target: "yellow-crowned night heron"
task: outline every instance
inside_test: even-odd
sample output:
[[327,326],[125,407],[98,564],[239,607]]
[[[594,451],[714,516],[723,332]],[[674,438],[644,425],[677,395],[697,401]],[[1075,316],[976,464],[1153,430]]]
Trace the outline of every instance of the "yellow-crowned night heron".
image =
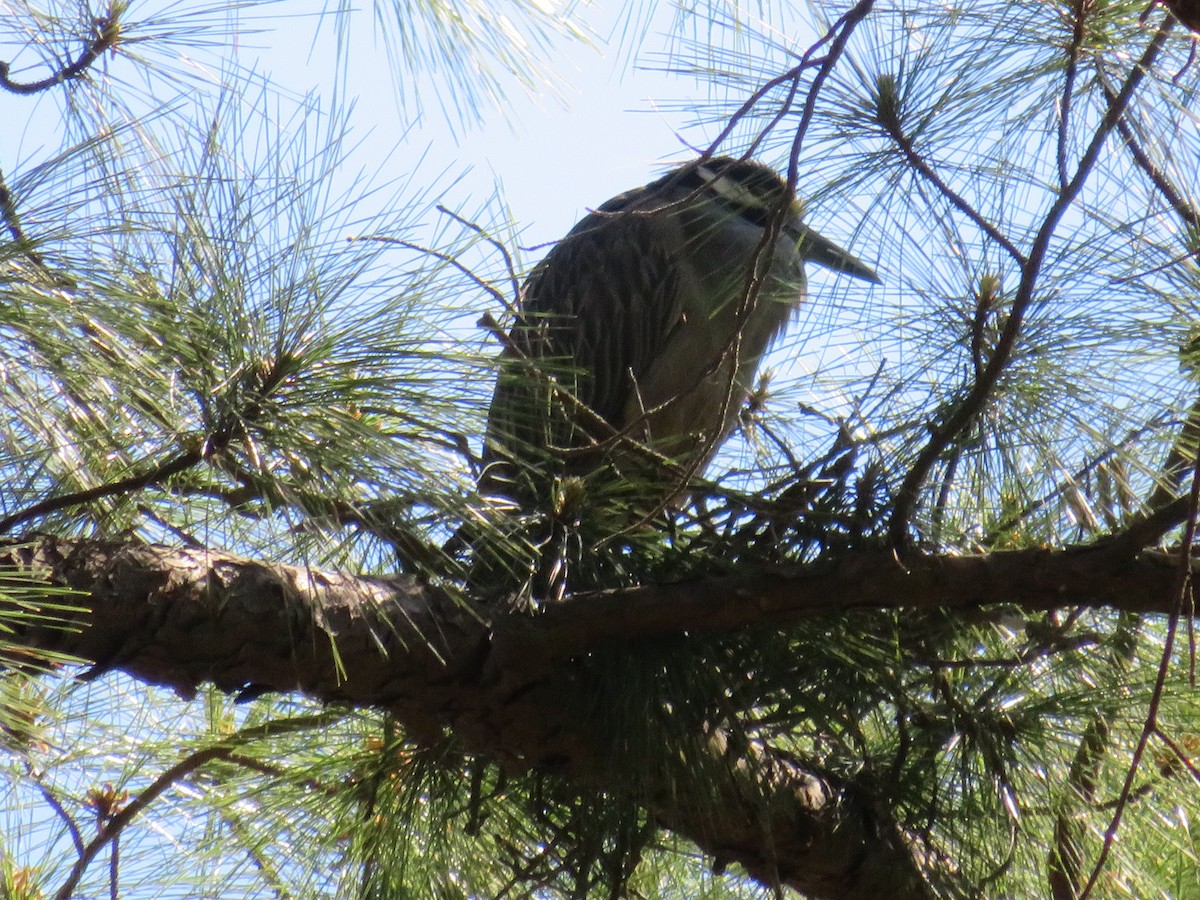
[[706,463],[733,428],[764,351],[785,326],[793,309],[806,298],[803,262],[811,262],[875,283],[872,269],[803,224],[795,198],[777,172],[759,163],[722,157],[689,162],[649,184],[614,197],[579,222],[536,267],[524,285],[517,320],[508,338],[489,415],[480,490],[525,504],[548,505],[554,475],[586,475],[603,470],[623,479],[648,479],[663,484]]

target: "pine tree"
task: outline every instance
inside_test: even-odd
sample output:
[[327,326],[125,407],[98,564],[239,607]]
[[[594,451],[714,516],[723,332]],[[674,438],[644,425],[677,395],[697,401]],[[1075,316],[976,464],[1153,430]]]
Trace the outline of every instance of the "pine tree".
[[[304,22],[287,6],[0,3],[0,103],[52,106],[60,147],[0,162],[0,736],[0,897],[260,897],[1027,897],[1200,897],[1192,824],[1200,798],[1191,556],[1200,504],[1197,355],[1200,344],[1200,137],[1186,4],[1094,0],[899,4],[862,0],[787,11],[714,2],[682,7],[663,46],[640,34],[647,9],[628,11],[620,49],[695,78],[688,106],[711,152],[767,161],[881,273],[882,287],[818,279],[741,416],[739,432],[668,508],[629,524],[627,491],[566,478],[549,509],[514,508],[479,496],[474,484],[495,362],[529,263],[496,203],[469,213],[438,207],[444,183],[407,176],[347,196],[335,175],[354,160],[344,86],[353,10],[329,11],[317,33],[337,40],[329,92],[295,99],[249,62],[257,15]],[[469,122],[502,113],[505,89],[550,78],[552,49],[586,39],[586,20],[547,4],[460,3],[374,7],[406,113]],[[482,548],[518,582],[553,567],[567,596],[532,611],[496,601],[471,556]],[[391,175],[415,171],[418,151],[400,148]],[[415,91],[416,73],[445,80],[437,97]]]

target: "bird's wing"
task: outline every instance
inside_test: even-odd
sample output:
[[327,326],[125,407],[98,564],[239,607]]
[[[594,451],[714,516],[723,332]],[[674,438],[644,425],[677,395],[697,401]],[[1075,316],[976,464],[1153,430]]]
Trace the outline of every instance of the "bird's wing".
[[[526,282],[523,299],[524,327],[539,330],[545,345],[531,348],[531,355],[559,360],[573,372],[576,398],[615,429],[622,428],[632,392],[662,350],[681,315],[678,263],[683,244],[673,217],[639,211],[612,210],[621,197],[581,221],[569,235],[548,254]],[[594,428],[584,428],[595,438],[602,438]]]

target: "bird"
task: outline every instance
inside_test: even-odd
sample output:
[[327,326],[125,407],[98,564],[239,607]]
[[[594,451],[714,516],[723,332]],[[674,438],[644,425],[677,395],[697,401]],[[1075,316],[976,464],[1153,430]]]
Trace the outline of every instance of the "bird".
[[803,223],[801,206],[787,182],[770,166],[745,158],[702,156],[674,168],[653,182],[615,196],[582,218],[531,271],[521,290],[513,324],[504,342],[484,439],[479,492],[527,507],[561,502],[563,479],[586,479],[602,471],[606,482],[643,483],[645,499],[638,514],[659,507],[686,487],[677,482],[705,467],[734,428],[763,356],[806,297],[805,262],[879,284],[875,270]]

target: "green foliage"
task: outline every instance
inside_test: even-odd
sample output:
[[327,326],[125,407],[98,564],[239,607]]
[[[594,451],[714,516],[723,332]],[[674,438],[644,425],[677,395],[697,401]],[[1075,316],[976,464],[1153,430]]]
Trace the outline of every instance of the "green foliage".
[[[753,152],[794,174],[812,219],[842,228],[886,278],[882,291],[819,281],[717,462],[672,508],[630,521],[630,484],[565,478],[544,510],[485,504],[472,493],[494,350],[468,339],[483,294],[500,320],[521,276],[504,212],[483,206],[476,220],[435,210],[452,177],[426,180],[407,145],[395,151],[406,177],[347,196],[338,175],[354,157],[343,102],[327,113],[316,96],[288,101],[228,47],[247,32],[235,6],[183,7],[136,19],[136,4],[104,10],[0,2],[0,49],[24,48],[5,77],[29,84],[90,48],[92,66],[50,84],[63,122],[62,147],[29,164],[0,163],[0,528],[214,546],[278,562],[419,573],[465,596],[487,591],[479,568],[501,569],[507,592],[532,596],[540,579],[572,593],[808,565],[815,569],[889,547],[954,555],[1105,540],[1185,491],[1196,449],[1197,220],[1194,37],[1141,2],[876,4],[836,53],[780,11],[780,23],[734,4],[686,6],[667,42],[669,68],[695,77],[708,99],[685,101],[703,141],[729,122],[720,152]],[[650,810],[672,803],[718,820],[727,770],[766,748],[861,796],[929,853],[932,879],[949,859],[957,880],[989,896],[1075,895],[1099,861],[1117,811],[1125,817],[1092,896],[1196,896],[1197,706],[1188,676],[1193,651],[1177,622],[1079,606],[1033,616],[1014,600],[968,614],[880,609],[743,632],[599,647],[571,663],[564,722],[593,740],[599,786],[523,770],[452,733],[412,735],[382,713],[316,710],[293,698],[237,706],[213,691],[188,704],[114,676],[88,684],[11,672],[1,677],[0,895],[46,896],[78,876],[81,895],[99,894],[109,876],[128,896],[565,897],[753,897],[768,889],[721,872]],[[500,97],[499,71],[522,70],[525,46],[586,29],[542,3],[518,27],[490,5],[416,4],[374,10],[395,63],[449,77],[438,111],[468,120]],[[0,658],[31,669],[61,662],[23,658],[8,629],[74,600],[4,580]],[[462,525],[495,556],[474,571],[446,539]],[[813,2],[810,20],[822,34],[847,8]],[[133,823],[105,832],[137,801],[147,803]],[[133,65],[153,86],[122,79]]]

